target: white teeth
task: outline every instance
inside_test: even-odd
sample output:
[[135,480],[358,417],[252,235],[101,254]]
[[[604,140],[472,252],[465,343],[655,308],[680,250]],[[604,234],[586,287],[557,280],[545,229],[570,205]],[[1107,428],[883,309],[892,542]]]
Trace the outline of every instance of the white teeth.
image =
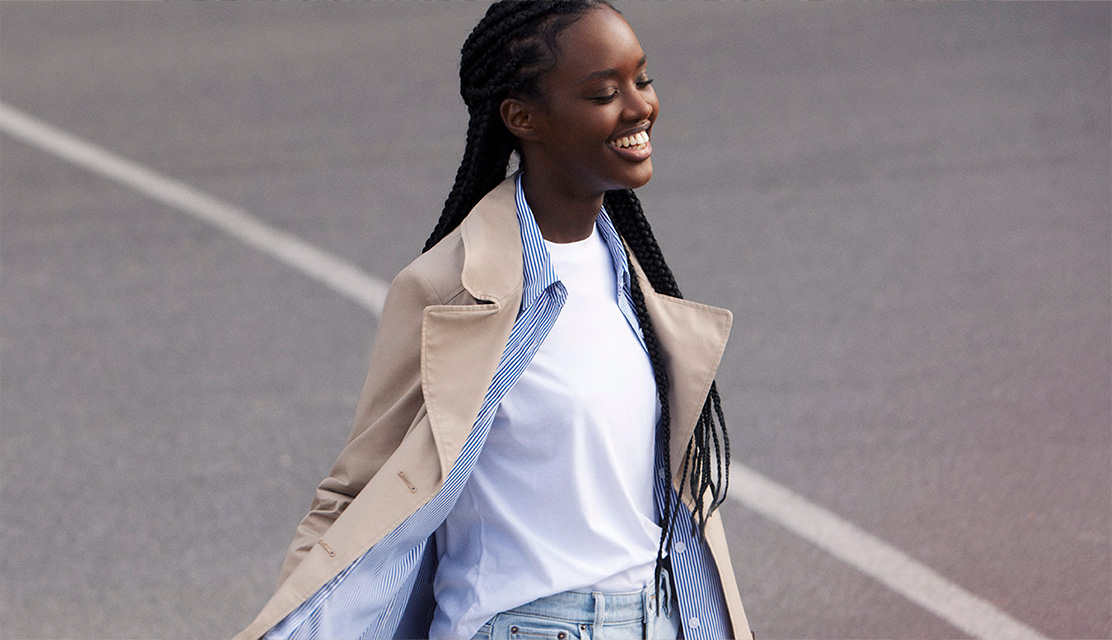
[[625,136],[616,140],[611,142],[612,145],[619,148],[627,148],[633,146],[639,146],[645,144],[649,141],[649,135],[645,132],[640,132],[631,136]]

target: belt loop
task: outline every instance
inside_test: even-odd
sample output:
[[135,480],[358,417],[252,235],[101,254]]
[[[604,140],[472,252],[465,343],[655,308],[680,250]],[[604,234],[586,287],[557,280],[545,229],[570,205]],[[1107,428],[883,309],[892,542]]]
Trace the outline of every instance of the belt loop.
[[594,624],[595,634],[597,635],[603,626],[605,618],[605,597],[603,593],[599,592],[593,592],[594,600],[594,610],[595,619]]
[[657,591],[658,597],[657,607],[658,612],[663,605],[665,616],[670,617],[672,613],[671,608],[672,599],[670,574],[667,569],[662,568],[660,574],[660,580]]
[[646,586],[642,591],[642,640],[649,640],[650,636],[650,630],[652,626],[654,617],[653,612],[653,596],[650,587]]

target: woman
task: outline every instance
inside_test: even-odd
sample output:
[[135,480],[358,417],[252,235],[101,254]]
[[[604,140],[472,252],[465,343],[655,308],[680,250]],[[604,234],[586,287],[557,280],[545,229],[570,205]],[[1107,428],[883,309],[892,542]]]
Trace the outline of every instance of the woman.
[[[718,638],[750,636],[715,508],[726,495],[729,447],[713,378],[732,321],[729,312],[683,301],[633,192],[652,177],[650,132],[660,109],[641,48],[631,28],[611,6],[593,0],[494,3],[461,50],[461,92],[470,114],[465,154],[444,211],[420,258],[400,273],[390,289],[352,435],[301,524],[282,570],[279,589],[241,638],[466,637]],[[508,160],[516,151],[522,170],[507,178]]]

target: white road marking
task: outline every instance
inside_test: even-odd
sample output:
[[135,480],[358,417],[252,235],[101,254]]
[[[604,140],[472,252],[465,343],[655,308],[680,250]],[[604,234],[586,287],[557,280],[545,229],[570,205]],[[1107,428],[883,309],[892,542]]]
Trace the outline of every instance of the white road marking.
[[0,129],[10,135],[126,186],[221,229],[230,235],[317,280],[353,300],[377,315],[381,310],[389,283],[368,275],[353,265],[326,251],[309,244],[293,235],[265,223],[243,210],[87,142],[0,102]]
[[[736,461],[731,463],[732,489],[730,498],[753,510],[873,578],[922,607],[973,636],[987,639],[1046,640],[1042,635],[867,532]],[[318,280],[365,307],[376,316],[380,315],[388,284],[350,264],[283,231],[270,227],[245,211],[104,150],[0,102],[0,130],[8,134],[115,181],[220,228],[245,243]]]
[[986,601],[970,593],[909,556],[855,525],[740,463],[731,463],[730,498],[755,511],[857,569],[974,637],[1005,640],[1045,640],[1045,636],[1016,620]]

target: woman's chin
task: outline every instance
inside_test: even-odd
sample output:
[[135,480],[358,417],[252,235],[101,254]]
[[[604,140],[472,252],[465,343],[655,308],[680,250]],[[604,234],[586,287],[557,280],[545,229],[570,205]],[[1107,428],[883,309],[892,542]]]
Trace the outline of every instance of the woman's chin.
[[641,187],[648,183],[651,179],[653,174],[651,159],[645,159],[638,168],[638,171],[631,175],[630,182],[625,188],[632,189],[636,189]]

